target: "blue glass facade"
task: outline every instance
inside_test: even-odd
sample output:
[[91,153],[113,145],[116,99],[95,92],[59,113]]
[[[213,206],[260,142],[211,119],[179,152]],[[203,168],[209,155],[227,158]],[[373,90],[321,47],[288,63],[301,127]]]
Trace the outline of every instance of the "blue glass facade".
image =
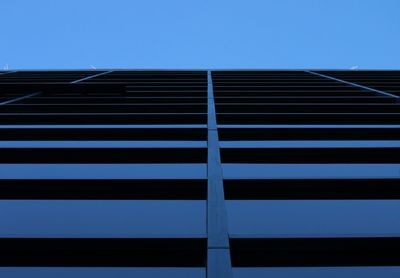
[[398,277],[400,273],[400,186],[400,72],[393,71],[149,71],[106,70],[102,71],[24,71],[0,72],[0,277],[226,277]]

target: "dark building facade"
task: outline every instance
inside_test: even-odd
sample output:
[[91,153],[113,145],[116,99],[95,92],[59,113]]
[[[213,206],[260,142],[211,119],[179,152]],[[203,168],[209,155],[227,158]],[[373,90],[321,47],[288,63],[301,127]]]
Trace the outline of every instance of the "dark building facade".
[[0,278],[36,277],[213,277],[276,277],[400,277],[400,71],[156,71],[103,70],[98,71],[0,71]]

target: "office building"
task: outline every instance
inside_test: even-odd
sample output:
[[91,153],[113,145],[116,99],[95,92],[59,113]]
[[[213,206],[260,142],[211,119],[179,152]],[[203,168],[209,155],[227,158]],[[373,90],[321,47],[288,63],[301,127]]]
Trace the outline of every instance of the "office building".
[[29,277],[210,277],[272,277],[400,277],[400,71],[276,71],[128,70],[72,71],[3,71],[0,75],[0,277],[10,278]]

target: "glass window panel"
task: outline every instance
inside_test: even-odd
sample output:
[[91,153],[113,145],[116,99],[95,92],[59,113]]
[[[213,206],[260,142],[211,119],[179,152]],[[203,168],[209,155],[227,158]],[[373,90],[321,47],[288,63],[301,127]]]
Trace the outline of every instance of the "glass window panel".
[[292,267],[288,268],[278,267],[273,267],[269,268],[233,268],[233,278],[246,278],[250,277],[255,278],[288,278],[297,277],[318,278],[322,277],[327,278],[352,278],[356,277],[371,278],[395,278],[400,277],[400,267]]
[[106,278],[153,278],[164,277],[185,278],[189,277],[194,278],[201,278],[205,277],[205,269],[201,268],[104,268],[70,267],[71,268],[60,267],[0,267],[0,277],[5,278],[23,278],[30,277],[51,278],[55,277],[60,278],[85,278],[89,277]]
[[152,201],[102,201],[96,200],[92,201],[62,200],[34,200],[0,201],[0,237],[57,237],[61,236],[70,237],[132,237],[164,235],[168,236],[181,235],[203,235],[205,231],[205,221],[206,205],[205,201],[166,201],[162,200]]
[[229,229],[231,234],[244,234],[274,236],[336,236],[400,235],[400,223],[398,220],[400,216],[400,201],[396,200],[268,200],[262,201],[227,201],[229,224]]
[[207,177],[207,164],[0,164],[0,178],[3,179],[203,179]]

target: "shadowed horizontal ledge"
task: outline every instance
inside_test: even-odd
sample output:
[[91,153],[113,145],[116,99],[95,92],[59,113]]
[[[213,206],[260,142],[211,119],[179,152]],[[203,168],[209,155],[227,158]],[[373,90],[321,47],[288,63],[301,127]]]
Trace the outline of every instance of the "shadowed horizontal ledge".
[[381,200],[384,199],[400,199],[400,179],[263,179],[257,180],[224,180],[225,197],[229,200],[320,200],[375,199]]
[[207,163],[207,148],[0,148],[0,163],[7,163],[11,164],[18,163],[60,163],[64,164],[71,163],[88,163],[92,164],[115,163]]
[[151,124],[155,125],[168,124],[207,124],[207,114],[170,114],[166,113],[164,114],[113,114],[109,115],[105,114],[99,115],[87,114],[89,115],[67,114],[60,115],[54,114],[40,115],[36,114],[26,115],[28,114],[1,115],[0,120],[0,125],[13,125],[17,124],[28,125],[60,125],[65,124],[74,125],[109,125],[113,124],[122,125],[147,125]]
[[319,148],[221,148],[221,157],[222,163],[302,163],[306,164],[311,163],[332,164],[333,163],[357,163],[361,164],[372,163],[400,163],[400,148],[389,147],[385,148],[363,147],[365,148],[324,148]]
[[316,267],[323,266],[400,266],[400,237],[366,237],[358,238],[264,238],[242,239],[230,239],[232,263],[234,267],[301,267],[312,266]]
[[206,239],[202,238],[107,238],[53,238],[49,239],[39,238],[0,238],[0,266],[17,266],[21,267],[32,266],[44,266],[69,267],[73,266],[88,267],[151,267],[155,266],[164,267],[204,267],[206,262]]
[[63,126],[59,126],[55,128],[47,128],[43,126],[38,128],[29,128],[25,126],[20,128],[0,128],[0,140],[3,141],[11,140],[22,141],[39,141],[54,140],[63,141],[72,140],[79,141],[83,140],[92,141],[121,141],[132,140],[167,141],[182,141],[186,140],[195,141],[207,141],[207,129],[195,128],[162,128],[158,127],[148,128],[124,128],[116,126],[111,130],[106,127],[79,128],[79,126],[75,126],[74,128],[63,128]]
[[269,128],[246,128],[245,130],[237,128],[219,128],[219,136],[221,141],[260,141],[297,140],[400,140],[400,128],[385,128],[373,127],[347,128],[338,126],[327,128],[329,127],[297,127],[293,126],[286,128],[271,127]]
[[207,180],[105,180],[97,180],[61,179],[54,179],[52,180],[0,180],[0,199],[7,200],[15,199],[44,200],[205,200],[207,195]]

